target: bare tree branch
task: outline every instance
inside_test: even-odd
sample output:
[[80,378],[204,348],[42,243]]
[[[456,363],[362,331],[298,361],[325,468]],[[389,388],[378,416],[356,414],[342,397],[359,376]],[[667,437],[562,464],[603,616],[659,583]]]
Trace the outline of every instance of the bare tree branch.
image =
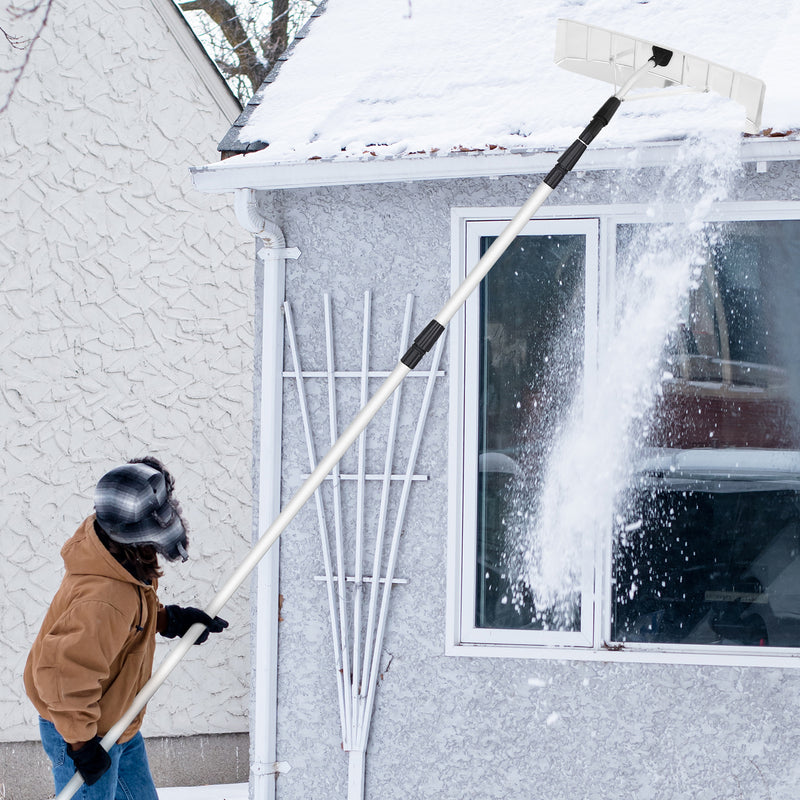
[[0,30],[13,49],[24,50],[27,42],[24,37],[9,34],[4,28],[0,27]]
[[260,86],[267,74],[267,67],[257,54],[235,7],[227,0],[187,0],[178,4],[183,11],[204,11],[220,29],[234,54],[239,61],[233,72],[228,70],[228,65],[220,65],[220,68],[227,77],[235,74],[246,75],[254,91]]
[[272,65],[285,50],[288,44],[288,22],[289,0],[273,0],[272,11],[272,19],[269,31],[268,43],[266,47],[262,46],[265,55]]
[[293,36],[318,8],[320,0],[176,0],[208,52],[244,105],[253,93],[259,88],[267,74],[286,49]]
[[18,18],[32,16],[44,8],[44,12],[39,24],[33,36],[27,41],[22,37],[11,35],[3,29],[2,31],[12,48],[26,51],[20,66],[12,71],[14,76],[2,106],[0,106],[0,113],[5,112],[11,103],[12,98],[29,62],[32,50],[36,42],[40,37],[47,23],[54,0],[38,0],[35,4],[29,8],[18,10],[15,15]]

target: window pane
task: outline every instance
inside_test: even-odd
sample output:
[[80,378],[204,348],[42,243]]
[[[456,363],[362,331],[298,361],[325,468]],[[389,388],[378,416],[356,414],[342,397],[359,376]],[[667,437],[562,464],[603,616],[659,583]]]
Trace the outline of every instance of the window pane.
[[[667,344],[658,401],[640,430],[639,477],[622,502],[616,524],[611,634],[615,641],[752,646],[800,646],[800,360],[800,338],[800,221],[721,223],[707,227],[705,257],[679,327]],[[635,239],[633,226],[618,227],[618,262]]]
[[[580,601],[565,620],[536,609],[526,585],[518,541],[511,541],[512,492],[523,478],[535,503],[536,483],[544,455],[562,409],[570,402],[583,365],[583,320],[586,244],[585,235],[519,236],[483,281],[480,290],[480,324],[479,449],[476,599],[476,627],[575,630],[580,630]],[[554,343],[560,342],[559,352],[565,353],[564,341],[573,345],[560,361],[554,355]],[[490,246],[495,237],[481,237],[481,253]]]

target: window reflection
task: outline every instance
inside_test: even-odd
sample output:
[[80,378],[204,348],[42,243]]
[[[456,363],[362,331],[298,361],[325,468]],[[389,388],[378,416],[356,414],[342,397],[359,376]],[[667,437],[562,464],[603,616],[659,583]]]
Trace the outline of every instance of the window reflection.
[[[615,532],[612,636],[616,641],[800,647],[800,430],[798,404],[800,397],[800,310],[798,290],[800,267],[800,221],[722,223],[707,228],[707,255],[686,308],[683,322],[670,340],[664,361],[661,391],[652,413],[639,432],[643,446],[638,479],[621,502]],[[619,226],[618,251],[623,253],[633,240],[633,226]]]
[[[478,507],[476,627],[575,630],[580,627],[579,607],[572,622],[557,621],[536,611],[517,562],[519,550],[509,538],[512,487],[523,478],[534,498],[548,446],[580,379],[583,363],[583,316],[586,237],[581,234],[518,236],[481,284]],[[495,237],[481,237],[481,254],[491,245]],[[574,342],[572,348],[563,346],[565,336]],[[554,351],[565,354],[556,364]]]

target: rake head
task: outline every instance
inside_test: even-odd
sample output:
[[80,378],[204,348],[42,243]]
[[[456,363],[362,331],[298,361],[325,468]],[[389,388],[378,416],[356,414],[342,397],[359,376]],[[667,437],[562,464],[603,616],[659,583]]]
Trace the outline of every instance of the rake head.
[[690,92],[712,92],[740,103],[745,109],[744,132],[754,134],[759,132],[765,89],[764,82],[754,77],[677,50],[656,45],[651,42],[571,20],[560,19],[558,23],[555,62],[566,69],[619,86],[624,84],[650,61],[653,67],[636,80],[637,87],[660,89],[679,86]]

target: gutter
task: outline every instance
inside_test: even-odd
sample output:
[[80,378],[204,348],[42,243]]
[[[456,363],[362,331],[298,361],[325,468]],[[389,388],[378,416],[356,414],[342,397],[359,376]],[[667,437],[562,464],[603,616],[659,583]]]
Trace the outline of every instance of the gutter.
[[[286,248],[284,235],[278,226],[263,215],[258,208],[254,190],[244,189],[236,192],[234,207],[239,223],[256,237],[256,364],[261,363],[254,371],[254,388],[256,415],[254,422],[254,451],[258,456],[254,480],[255,503],[253,541],[257,541],[261,534],[280,512],[282,403],[283,327],[282,307],[285,289],[285,261],[300,256],[298,248]],[[260,562],[253,578],[251,589],[252,660],[250,797],[254,800],[275,800],[277,776],[291,767],[277,762],[277,657],[280,604],[279,585],[279,548],[273,546]]]
[[[526,153],[455,153],[443,155],[426,155],[379,159],[316,159],[296,163],[267,161],[268,149],[254,154],[231,157],[223,162],[191,168],[192,180],[198,190],[211,193],[234,191],[243,188],[267,190],[482,177],[496,177],[531,174],[546,174],[551,169],[555,150],[544,150]],[[581,169],[586,171],[655,167],[667,165],[673,161],[682,142],[669,141],[593,150],[588,150],[581,162]],[[761,172],[770,161],[800,160],[800,138],[750,137],[741,140],[741,157],[743,162],[757,162]]]

